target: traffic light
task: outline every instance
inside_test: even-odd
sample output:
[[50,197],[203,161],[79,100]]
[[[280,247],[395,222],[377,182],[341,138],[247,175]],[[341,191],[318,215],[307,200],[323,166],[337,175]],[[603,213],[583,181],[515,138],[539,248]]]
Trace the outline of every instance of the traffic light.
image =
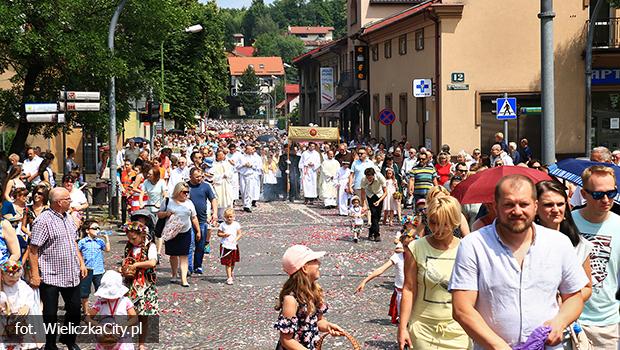
[[152,101],[150,101],[147,106],[148,113],[150,116],[150,121],[155,122],[159,121],[161,113],[160,112],[160,103]]
[[366,80],[368,72],[368,46],[355,46],[354,51],[355,49],[355,75],[357,80]]

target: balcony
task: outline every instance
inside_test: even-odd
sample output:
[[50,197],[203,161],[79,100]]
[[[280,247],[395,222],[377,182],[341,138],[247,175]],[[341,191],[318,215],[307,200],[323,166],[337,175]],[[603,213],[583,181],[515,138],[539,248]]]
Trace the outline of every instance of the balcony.
[[[593,49],[620,49],[620,18],[604,18],[596,21],[595,24],[593,40]],[[589,20],[588,23],[589,26]]]

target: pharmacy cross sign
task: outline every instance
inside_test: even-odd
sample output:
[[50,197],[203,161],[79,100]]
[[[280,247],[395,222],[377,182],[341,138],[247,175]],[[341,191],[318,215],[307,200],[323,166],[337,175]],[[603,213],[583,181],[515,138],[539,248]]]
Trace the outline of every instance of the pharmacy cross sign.
[[428,97],[432,96],[432,80],[430,79],[414,79],[413,82],[413,93],[414,97]]
[[388,126],[392,124],[393,124],[396,119],[396,116],[392,110],[386,108],[382,110],[379,114],[378,118],[381,123],[382,124]]

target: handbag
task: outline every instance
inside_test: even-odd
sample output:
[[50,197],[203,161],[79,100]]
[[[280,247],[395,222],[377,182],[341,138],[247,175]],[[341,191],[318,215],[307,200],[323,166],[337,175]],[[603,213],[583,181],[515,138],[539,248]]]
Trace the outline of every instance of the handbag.
[[[348,340],[351,345],[352,349],[357,350],[361,350],[361,347],[358,341],[352,336],[349,333],[345,332],[344,337]],[[321,350],[323,347],[323,343],[326,338],[329,334],[330,333],[324,333],[317,342],[316,345],[315,349],[317,350]]]
[[136,268],[131,266],[131,265],[137,261],[133,258],[131,257],[127,257],[122,261],[121,270],[121,274],[125,279],[130,280],[131,280],[135,279],[137,270]]
[[[162,236],[162,233],[168,218],[159,218],[154,229],[154,236],[158,238]],[[164,210],[163,211],[167,210],[167,207],[169,202],[169,198],[166,198]]]
[[167,221],[164,228],[162,232],[162,238],[164,241],[168,241],[176,237],[182,230],[184,223],[182,219],[177,215],[173,214]]

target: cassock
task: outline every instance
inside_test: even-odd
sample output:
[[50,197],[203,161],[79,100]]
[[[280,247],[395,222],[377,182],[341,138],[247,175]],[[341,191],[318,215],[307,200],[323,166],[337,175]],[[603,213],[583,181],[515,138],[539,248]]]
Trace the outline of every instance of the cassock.
[[260,193],[260,175],[262,171],[262,162],[260,156],[255,154],[249,155],[244,153],[239,159],[236,167],[240,175],[240,189],[244,208],[249,208],[254,200],[258,200]]
[[348,216],[349,212],[349,206],[348,202],[351,194],[347,192],[351,170],[348,166],[346,167],[342,166],[344,167],[340,167],[336,174],[335,181],[337,185],[338,191],[338,201],[339,215],[344,216]]
[[321,164],[320,153],[316,151],[305,150],[301,155],[299,166],[301,173],[302,187],[305,198],[313,199],[318,197],[318,170]]
[[[300,185],[299,186],[300,174],[299,165],[300,157],[295,154],[290,154],[290,160],[288,159],[289,155],[284,154],[280,156],[279,163],[279,167],[282,173],[283,173],[283,177],[288,178],[289,193],[288,197],[289,201],[294,201],[295,199],[299,199]],[[284,180],[284,192],[287,193],[287,184]]]
[[232,181],[235,174],[234,167],[226,160],[215,162],[211,170],[213,177],[213,187],[216,193],[218,202],[218,215],[221,219],[221,215],[226,208],[232,208],[234,203]]
[[326,159],[321,165],[321,195],[324,201],[324,205],[328,207],[337,205],[337,190],[336,186],[335,177],[340,167],[340,165],[338,161],[334,159]]
[[240,198],[240,177],[239,172],[236,167],[237,164],[241,155],[240,151],[235,151],[237,152],[227,154],[227,160],[232,167],[234,172],[232,179],[231,177],[232,194],[233,200]]

